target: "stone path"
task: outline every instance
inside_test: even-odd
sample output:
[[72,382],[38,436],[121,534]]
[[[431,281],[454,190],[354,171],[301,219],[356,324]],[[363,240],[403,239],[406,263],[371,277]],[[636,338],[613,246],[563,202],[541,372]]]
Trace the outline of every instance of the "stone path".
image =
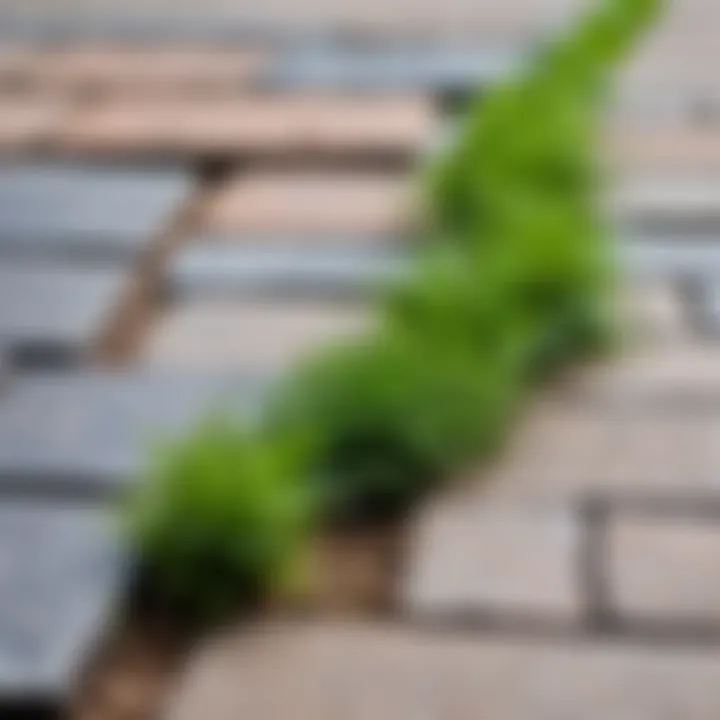
[[[393,2],[365,5],[271,0],[245,14],[218,0],[199,8],[129,3],[127,10],[65,0],[49,14],[0,2],[0,520],[0,715],[63,708],[109,627],[129,570],[109,519],[114,500],[138,479],[150,441],[181,432],[207,411],[232,396],[230,410],[252,419],[273,376],[326,340],[338,340],[368,325],[367,302],[377,284],[404,271],[413,244],[414,168],[453,134],[457,112],[471,87],[488,83],[520,64],[547,27],[566,19],[576,0],[545,0],[465,5]],[[417,513],[392,624],[281,624],[197,653],[168,717],[221,720],[247,708],[259,717],[479,717],[523,718],[606,715],[641,718],[717,716],[717,669],[711,654],[692,642],[720,640],[719,526],[716,425],[720,402],[717,285],[718,188],[710,170],[719,165],[717,127],[692,124],[715,101],[714,47],[700,30],[713,22],[707,0],[683,0],[629,71],[609,133],[610,149],[629,173],[614,203],[629,287],[620,299],[634,344],[622,360],[582,376],[533,406],[504,454]],[[677,63],[691,36],[703,68]]]

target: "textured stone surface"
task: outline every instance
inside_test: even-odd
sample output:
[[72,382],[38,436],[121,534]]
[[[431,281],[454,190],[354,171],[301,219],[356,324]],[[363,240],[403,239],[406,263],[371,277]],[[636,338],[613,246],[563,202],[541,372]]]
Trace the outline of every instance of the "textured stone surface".
[[20,98],[8,95],[0,97],[0,150],[8,153],[38,150],[54,138],[56,133],[69,118],[69,106],[64,100],[50,97],[36,97],[24,96]]
[[689,234],[675,234],[663,237],[636,236],[621,245],[619,249],[620,259],[625,267],[632,273],[640,277],[649,278],[676,278],[684,275],[707,276],[714,278],[720,274],[720,243],[716,242],[717,237],[707,233],[704,238],[693,237]]
[[614,128],[609,137],[609,150],[612,161],[623,168],[633,171],[646,172],[678,173],[716,171],[720,168],[720,133],[714,124],[692,126],[686,124],[670,123],[651,124],[636,122],[625,126]]
[[474,87],[491,83],[510,71],[517,64],[518,53],[509,47],[494,47],[452,45],[421,45],[399,44],[394,46],[376,47],[321,46],[309,49],[291,50],[270,70],[269,81],[274,85],[287,88],[356,90],[423,91],[466,91]]
[[455,615],[495,616],[502,619],[516,617],[572,623],[579,621],[582,611],[578,558],[579,531],[576,518],[561,505],[538,506],[517,504],[448,504],[426,509],[420,519],[410,550],[409,575],[403,589],[403,605],[406,613],[451,618]]
[[122,585],[125,564],[121,555],[110,514],[103,511],[68,505],[52,505],[40,502],[24,503],[3,499],[0,503],[0,670],[0,711],[4,716],[13,717],[11,710],[34,709],[39,705],[57,710],[62,708],[74,686],[79,671],[105,630]]
[[0,253],[12,255],[38,254],[44,257],[59,256],[75,260],[128,259],[151,243],[189,197],[192,183],[188,174],[181,171],[147,169],[99,168],[55,164],[51,165],[7,165],[0,167]]
[[173,260],[168,272],[168,283],[173,296],[259,296],[283,298],[324,298],[330,300],[360,298],[369,294],[383,282],[400,275],[406,268],[405,255],[391,249],[337,246],[331,242],[327,246],[297,243],[294,237],[291,243],[283,247],[278,243],[266,244],[249,242],[236,245],[223,242],[204,243],[188,247]]
[[207,410],[226,406],[234,412],[251,413],[259,400],[258,381],[182,374],[123,373],[119,374],[83,373],[35,375],[16,378],[7,389],[0,404],[0,486],[20,493],[98,495],[115,492],[132,478],[146,460],[149,446],[187,428]]
[[717,230],[720,225],[720,183],[714,175],[706,173],[696,173],[677,176],[673,174],[641,174],[620,180],[620,186],[615,191],[617,196],[615,210],[623,220],[636,226],[653,228],[659,231],[666,227],[671,230],[709,227]]
[[243,233],[266,234],[295,235],[299,240],[310,234],[333,234],[341,242],[344,236],[348,241],[400,232],[409,221],[410,207],[410,188],[407,176],[377,172],[369,173],[268,171],[249,174],[242,173],[231,179],[208,204],[203,224],[209,232],[234,233],[241,241]]
[[689,517],[637,517],[619,512],[611,520],[606,548],[610,597],[616,611],[626,618],[632,619],[683,622],[712,622],[720,625],[720,525],[716,522]]
[[238,50],[148,47],[139,47],[105,44],[50,50],[38,54],[35,64],[26,71],[26,84],[45,91],[156,94],[188,92],[237,92],[246,88],[260,73],[266,61],[265,54],[259,50]]
[[714,720],[720,710],[717,688],[720,674],[716,648],[703,651],[673,648],[603,645],[463,637],[445,637],[369,625],[311,625],[300,627],[270,627],[254,635],[242,634],[204,649],[191,665],[183,689],[173,698],[169,720],[234,720],[239,717],[255,717],[270,720],[293,718],[350,718],[384,720],[413,717],[470,720],[486,717],[507,720],[555,720],[562,718],[604,720],[609,716],[638,720]]
[[0,265],[0,342],[20,365],[27,363],[45,365],[82,363],[90,358],[120,301],[128,279],[124,272],[112,270],[75,270],[65,266],[33,266],[3,261]]
[[242,98],[227,100],[205,99],[201,101],[160,99],[154,98],[100,103],[76,114],[63,130],[59,142],[65,149],[118,153],[130,152],[275,154],[314,153],[335,155],[372,152],[408,154],[421,149],[429,140],[435,128],[436,116],[429,100],[417,97],[317,95],[284,95]]
[[149,367],[160,369],[172,368],[235,371],[281,370],[299,360],[316,347],[331,342],[340,342],[367,327],[369,320],[363,310],[354,306],[308,301],[302,302],[195,298],[168,309],[149,339],[141,360]]

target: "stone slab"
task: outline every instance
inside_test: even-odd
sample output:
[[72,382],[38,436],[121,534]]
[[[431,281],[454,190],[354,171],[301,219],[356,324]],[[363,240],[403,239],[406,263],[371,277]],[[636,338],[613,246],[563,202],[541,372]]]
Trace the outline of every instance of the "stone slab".
[[714,720],[720,710],[717,688],[720,678],[716,649],[661,648],[652,646],[586,643],[444,635],[369,623],[343,624],[328,622],[298,626],[278,625],[223,638],[198,650],[179,691],[172,699],[168,720],[233,720],[241,716],[276,720],[295,718],[351,718],[381,720],[418,717],[463,719],[498,718],[505,720],[555,720],[562,718],[604,720],[609,716],[638,720]]
[[700,238],[689,233],[671,233],[670,235],[658,236],[639,235],[631,236],[619,246],[619,254],[621,263],[633,276],[641,278],[680,278],[684,276],[706,277],[715,278],[720,274],[720,235],[707,234]]
[[364,308],[348,304],[337,305],[313,300],[305,301],[221,298],[193,298],[170,307],[160,320],[141,354],[141,362],[147,367],[159,370],[172,369],[235,372],[280,371],[299,361],[319,346],[349,338],[366,329],[371,322]]
[[348,91],[376,91],[465,92],[491,84],[514,69],[519,63],[519,52],[511,47],[465,46],[459,43],[452,46],[444,45],[397,43],[393,46],[371,45],[364,48],[338,44],[291,50],[279,58],[268,74],[268,81],[272,86],[293,89],[328,89]]
[[408,615],[438,619],[469,617],[532,620],[551,623],[575,624],[581,620],[584,608],[579,575],[579,529],[576,517],[562,505],[539,506],[516,504],[476,504],[445,503],[425,509],[420,515],[410,548],[408,577],[402,589],[402,607]]
[[16,364],[38,366],[76,365],[91,361],[93,355],[122,299],[128,280],[124,271],[108,269],[76,269],[60,265],[33,266],[17,262],[1,261],[0,266],[0,341]]
[[609,133],[608,143],[609,157],[612,164],[631,172],[675,173],[716,172],[720,167],[720,134],[715,124],[689,124],[636,122],[628,125],[613,128]]
[[190,196],[193,185],[189,174],[181,170],[142,169],[62,165],[6,165],[0,167],[0,256],[39,256],[44,258],[57,257],[79,261],[96,260],[119,261],[132,259],[151,244],[167,226]]
[[250,416],[259,402],[259,380],[193,374],[130,372],[114,374],[103,373],[39,374],[17,377],[7,389],[0,404],[0,489],[6,493],[57,496],[75,495],[95,497],[115,494],[135,479],[153,445],[187,429],[206,411],[221,409]]
[[492,464],[485,463],[474,472],[467,472],[467,502],[482,502],[495,499],[539,502],[573,500],[586,495],[602,492],[618,498],[671,493],[687,497],[704,497],[720,490],[720,453],[717,440],[720,429],[718,419],[719,393],[691,389],[668,390],[659,396],[650,388],[639,388],[631,383],[616,385],[612,395],[588,393],[556,399],[532,408],[516,430],[508,445]]
[[283,246],[279,243],[266,244],[248,240],[244,243],[206,242],[189,246],[174,258],[167,273],[167,286],[173,298],[220,296],[220,297],[315,298],[332,302],[338,300],[358,300],[370,295],[384,283],[401,276],[407,267],[407,257],[399,249],[393,250],[389,242],[388,248],[343,247],[343,241],[325,246],[311,241],[305,242],[292,238],[291,242]]
[[237,93],[247,89],[260,75],[266,62],[266,54],[259,49],[186,48],[154,47],[102,43],[50,49],[39,55],[36,63],[28,67],[24,77],[26,86],[46,92],[75,93],[169,94],[186,93]]
[[691,517],[639,517],[619,511],[611,517],[605,551],[608,589],[612,609],[622,618],[627,620],[681,623],[705,623],[720,626],[720,579],[717,569],[720,564],[720,523]]
[[0,151],[4,154],[21,154],[40,151],[52,141],[56,133],[68,120],[70,113],[70,106],[62,98],[3,95],[0,98]]
[[720,228],[720,183],[713,173],[638,174],[620,180],[619,186],[615,191],[614,210],[623,224],[655,234],[678,233],[695,229],[708,234],[716,233]]
[[294,236],[301,240],[304,235],[323,234],[354,240],[386,236],[406,229],[410,220],[411,202],[410,182],[408,176],[395,173],[367,172],[279,171],[239,173],[229,180],[209,202],[201,222],[208,232],[232,234],[242,240],[242,233]]
[[110,513],[82,506],[20,502],[0,501],[0,713],[5,717],[17,717],[13,713],[26,712],[28,717],[42,708],[47,712],[64,710],[79,674],[105,632],[118,602],[126,568]]
[[92,152],[121,155],[126,153],[270,155],[277,156],[318,154],[331,156],[373,153],[405,156],[423,149],[435,130],[437,115],[429,99],[415,96],[361,96],[309,94],[283,94],[231,99],[174,100],[155,98],[118,100],[99,103],[78,112],[58,136],[58,149],[75,152]]

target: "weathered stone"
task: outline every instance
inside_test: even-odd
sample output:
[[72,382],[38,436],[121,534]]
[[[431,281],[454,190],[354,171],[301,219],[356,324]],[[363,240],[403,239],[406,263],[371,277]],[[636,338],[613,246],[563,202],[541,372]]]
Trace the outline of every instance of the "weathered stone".
[[10,355],[12,361],[19,365],[46,366],[75,365],[90,361],[108,327],[112,315],[120,303],[128,281],[125,273],[119,270],[71,269],[66,266],[34,266],[3,261],[0,265],[0,341]]
[[[49,50],[41,54],[34,65],[27,72],[27,83],[35,88],[52,92],[89,92],[98,93],[157,94],[237,92],[245,88],[259,77],[266,60],[265,54],[258,50],[189,49],[161,47],[139,47],[103,44]],[[3,69],[0,63],[0,78]]]
[[363,91],[456,91],[463,92],[495,82],[518,64],[518,53],[509,47],[416,45],[399,43],[394,46],[367,47],[323,46],[288,51],[269,72],[269,84],[285,88],[352,90]]
[[39,150],[54,138],[55,134],[68,119],[70,107],[64,99],[49,97],[16,97],[9,95],[0,98],[0,150],[5,154],[22,153]]
[[63,257],[79,261],[92,260],[123,260],[132,258],[156,239],[190,194],[191,182],[188,174],[181,171],[146,169],[96,168],[56,164],[52,165],[6,165],[0,169],[0,253],[13,256],[36,254],[45,257]]
[[347,173],[333,172],[264,171],[250,174],[242,173],[229,181],[209,202],[202,224],[211,233],[227,233],[243,241],[243,234],[259,235],[267,234],[271,243],[275,234],[300,240],[310,235],[334,236],[338,241],[360,241],[364,238],[371,242],[378,236],[382,238],[405,231],[410,220],[411,192],[406,175],[374,172]]
[[343,243],[323,245],[302,243],[293,238],[291,242],[284,245],[278,243],[249,242],[244,243],[206,242],[191,245],[173,260],[168,273],[168,283],[173,296],[191,297],[218,296],[262,296],[270,298],[315,298],[328,300],[355,299],[366,296],[383,283],[401,275],[408,266],[403,253],[379,247],[343,247]]
[[420,516],[411,550],[409,576],[403,590],[403,606],[410,614],[442,619],[471,616],[507,619],[519,618],[551,622],[578,623],[583,611],[580,587],[578,551],[579,533],[575,516],[562,505],[542,506],[477,502],[473,504],[453,503],[427,508]]
[[301,302],[282,300],[273,301],[224,298],[193,298],[168,309],[150,338],[142,356],[145,365],[157,369],[178,369],[233,372],[238,371],[261,372],[266,370],[279,371],[298,361],[319,346],[331,341],[341,342],[368,327],[369,319],[363,309],[348,305],[339,306],[310,300]]
[[116,493],[132,481],[145,462],[151,445],[185,431],[207,411],[222,409],[251,416],[259,401],[258,381],[184,374],[120,373],[33,374],[16,378],[8,387],[0,403],[0,489],[20,494],[99,496]]
[[720,578],[717,569],[720,564],[720,526],[706,519],[689,517],[638,517],[620,510],[611,517],[606,548],[609,589],[612,606],[621,617],[630,620],[645,620],[684,623],[715,623],[720,629]]
[[126,567],[109,513],[79,506],[4,500],[0,504],[0,710],[2,716],[13,717],[15,712],[63,711],[80,673],[106,628],[122,588]]
[[561,717],[604,720],[609,716],[638,720],[714,720],[720,711],[717,689],[720,673],[716,649],[704,650],[532,640],[427,634],[365,623],[345,625],[329,623],[298,626],[273,626],[227,638],[199,651],[179,692],[172,697],[169,720],[233,720],[239,717],[260,717],[266,720],[351,717],[360,720],[394,720],[398,718],[449,718],[467,720],[488,717],[510,720],[556,720]]
[[61,147],[68,150],[117,154],[134,153],[280,155],[344,156],[370,153],[406,156],[423,148],[435,130],[437,115],[428,99],[419,97],[280,94],[257,97],[245,96],[227,99],[193,99],[143,98],[111,101],[96,104],[76,114],[64,127],[59,139]]

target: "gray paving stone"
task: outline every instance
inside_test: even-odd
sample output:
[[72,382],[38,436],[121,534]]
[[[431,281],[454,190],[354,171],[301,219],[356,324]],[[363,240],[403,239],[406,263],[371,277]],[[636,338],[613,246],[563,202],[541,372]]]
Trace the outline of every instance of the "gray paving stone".
[[679,234],[667,236],[632,236],[619,245],[619,258],[623,266],[629,270],[631,274],[641,278],[660,277],[670,278],[690,275],[712,279],[720,275],[720,234],[700,237]]
[[109,513],[85,507],[4,501],[0,505],[0,712],[3,717],[16,717],[13,713],[63,710],[79,673],[107,627],[122,589],[126,566]]
[[124,271],[107,269],[73,269],[65,265],[34,266],[16,262],[0,261],[0,343],[6,348],[12,362],[20,366],[62,366],[82,364],[90,361],[122,298],[128,279]]
[[362,90],[458,92],[462,93],[493,83],[519,65],[519,52],[509,47],[465,46],[457,44],[450,46],[414,46],[396,42],[395,46],[382,46],[356,47],[339,45],[291,50],[278,60],[276,67],[269,71],[268,83],[282,88]]
[[9,386],[0,404],[0,491],[12,494],[100,496],[115,494],[132,481],[147,458],[147,453],[154,444],[185,430],[207,411],[220,410],[251,416],[259,401],[258,382],[247,379],[191,374],[157,374],[137,372],[114,374],[106,373],[38,374],[19,377]]
[[404,609],[408,614],[439,619],[468,616],[529,619],[546,622],[578,623],[583,613],[578,560],[579,530],[576,516],[562,504],[543,506],[477,502],[472,504],[448,503],[427,509],[421,514],[410,550],[409,573],[402,591]]
[[37,255],[44,257],[66,257],[76,260],[119,260],[130,259],[149,246],[188,198],[192,187],[190,176],[183,171],[59,165],[0,166],[0,255],[12,256]]
[[720,576],[717,570],[720,565],[720,525],[707,519],[688,517],[639,517],[620,511],[612,516],[608,530],[607,561],[609,590],[612,607],[623,619],[646,621],[684,623],[712,623],[720,627]]
[[637,230],[659,235],[680,235],[691,232],[708,235],[717,234],[720,229],[720,184],[713,173],[675,174],[657,174],[632,176],[621,181],[616,191],[614,210],[623,225]]
[[168,282],[171,293],[182,297],[215,295],[226,296],[262,296],[284,298],[356,299],[367,295],[384,282],[400,276],[407,266],[405,254],[390,247],[367,246],[345,242],[321,244],[294,239],[290,242],[256,242],[244,237],[243,243],[199,242],[189,246],[175,258],[168,272]]
[[716,649],[665,648],[533,640],[424,634],[385,625],[332,623],[265,627],[252,634],[240,632],[202,648],[190,664],[186,680],[172,699],[168,720],[232,720],[243,717],[283,720],[290,718],[340,718],[394,720],[398,718],[538,720],[568,719],[605,720],[610,716],[627,720],[714,720],[720,711],[717,688],[720,678]]

